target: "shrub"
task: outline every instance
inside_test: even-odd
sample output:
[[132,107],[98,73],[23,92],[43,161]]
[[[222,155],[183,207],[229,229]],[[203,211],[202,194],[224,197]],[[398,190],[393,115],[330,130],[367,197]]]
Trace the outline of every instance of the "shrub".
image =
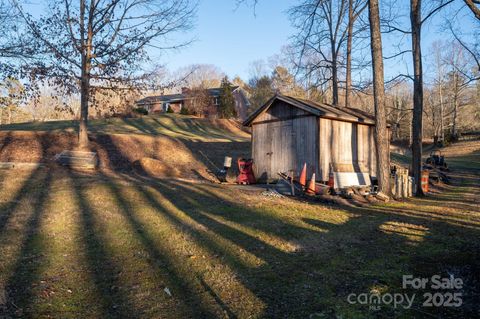
[[144,115],[148,115],[148,111],[144,108],[140,107],[136,108],[133,108],[133,112],[139,114]]
[[169,105],[167,109],[166,113],[174,113],[174,112],[170,105]]
[[184,106],[183,106],[180,111],[180,114],[185,115],[190,115],[190,113],[188,109]]
[[444,137],[443,146],[448,146],[453,143],[458,141],[460,136],[459,135],[458,133],[454,135],[452,132],[448,132]]

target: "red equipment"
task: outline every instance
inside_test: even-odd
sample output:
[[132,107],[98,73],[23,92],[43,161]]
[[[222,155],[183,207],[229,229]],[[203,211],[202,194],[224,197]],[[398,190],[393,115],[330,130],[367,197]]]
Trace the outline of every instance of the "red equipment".
[[247,159],[239,158],[238,161],[239,174],[237,178],[237,183],[240,184],[254,184],[256,181],[253,170],[253,160],[251,159]]

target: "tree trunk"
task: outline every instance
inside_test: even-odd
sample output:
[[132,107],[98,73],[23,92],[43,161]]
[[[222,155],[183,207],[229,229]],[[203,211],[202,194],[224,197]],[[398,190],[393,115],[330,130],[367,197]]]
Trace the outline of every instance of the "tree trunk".
[[458,85],[458,75],[456,71],[455,71],[453,75],[454,79],[454,87],[453,110],[452,129],[452,137],[455,141],[457,137],[457,123],[458,103],[459,90]]
[[440,105],[440,134],[442,143],[444,143],[444,107],[442,83],[440,83],[439,87]]
[[[89,89],[89,80],[86,75],[82,75],[81,86],[81,96],[80,115],[79,124],[78,141],[78,145],[80,149],[87,149],[89,144],[88,135],[88,111]],[[83,74],[83,69],[82,72]]]
[[389,196],[391,196],[389,176],[390,168],[389,145],[389,137],[386,118],[385,98],[384,77],[382,43],[380,28],[380,21],[378,0],[369,0],[369,16],[371,37],[371,51],[373,66],[373,76],[374,100],[376,124],[375,129],[375,138],[377,161],[377,175],[379,191]]
[[353,8],[353,0],[349,0],[348,19],[347,41],[346,60],[346,76],[345,99],[345,107],[349,107],[350,102],[351,86],[351,64],[352,58],[351,54],[352,48],[353,26],[354,21]]
[[423,108],[423,74],[422,65],[421,42],[421,0],[411,0],[411,12],[410,17],[411,21],[412,41],[412,50],[414,73],[413,111],[412,124],[413,131],[412,134],[412,166],[416,187],[416,196],[424,196],[421,186],[422,154],[422,136],[423,130],[422,126]]
[[90,87],[90,77],[92,41],[93,36],[92,17],[92,8],[90,8],[90,13],[88,21],[87,30],[85,30],[84,20],[85,18],[85,0],[80,0],[80,21],[81,43],[81,74],[80,93],[81,97],[79,126],[78,137],[78,147],[81,149],[88,149],[89,140],[88,139],[88,111]]
[[333,53],[332,62],[332,105],[334,106],[338,106],[338,78],[337,59],[335,53]]

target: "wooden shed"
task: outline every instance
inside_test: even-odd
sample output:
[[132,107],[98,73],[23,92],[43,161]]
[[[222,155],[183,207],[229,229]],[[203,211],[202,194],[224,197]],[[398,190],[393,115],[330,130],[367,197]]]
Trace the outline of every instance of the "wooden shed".
[[281,95],[276,95],[265,104],[253,112],[244,122],[244,126],[251,126],[252,138],[252,156],[254,160],[254,171],[258,179],[262,181],[270,181],[278,179],[278,173],[293,170],[298,174],[306,162],[309,177],[315,171],[317,181],[328,181],[331,166],[336,171],[346,171],[367,173],[371,176],[376,177],[376,154],[374,140],[375,121],[373,116],[363,111],[357,109],[344,107],[338,108],[327,105]]

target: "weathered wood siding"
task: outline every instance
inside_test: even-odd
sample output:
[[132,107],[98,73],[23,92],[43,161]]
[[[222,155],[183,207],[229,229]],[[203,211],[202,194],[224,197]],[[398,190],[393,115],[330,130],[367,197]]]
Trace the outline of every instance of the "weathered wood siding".
[[316,179],[320,181],[327,181],[330,165],[367,173],[376,177],[376,160],[374,138],[374,126],[317,117],[303,110],[278,100],[265,112],[259,115],[252,124],[252,155],[254,159],[254,169],[257,178],[263,181],[278,179],[277,172],[287,172],[293,169],[297,174],[301,171],[303,164],[307,163],[307,173],[309,178],[314,171],[316,175]]
[[351,166],[356,170],[364,172],[368,172],[371,176],[376,176],[376,160],[374,138],[374,126],[333,120],[323,118],[319,118],[319,175],[321,180],[328,180],[330,164],[336,164],[346,166]]
[[317,167],[318,159],[318,149],[317,145],[318,129],[318,122],[316,117],[302,110],[280,102],[270,107],[268,111],[263,114],[259,115],[252,125],[252,155],[254,159],[254,164],[256,177],[263,181],[269,181],[278,179],[277,172],[287,172],[292,169],[298,173],[302,168],[304,163],[307,163],[309,176],[314,172],[318,173]]
[[312,115],[310,113],[281,101],[276,101],[267,111],[262,113],[263,114],[258,115],[252,123],[253,124],[265,121],[284,120],[290,119],[293,117]]

